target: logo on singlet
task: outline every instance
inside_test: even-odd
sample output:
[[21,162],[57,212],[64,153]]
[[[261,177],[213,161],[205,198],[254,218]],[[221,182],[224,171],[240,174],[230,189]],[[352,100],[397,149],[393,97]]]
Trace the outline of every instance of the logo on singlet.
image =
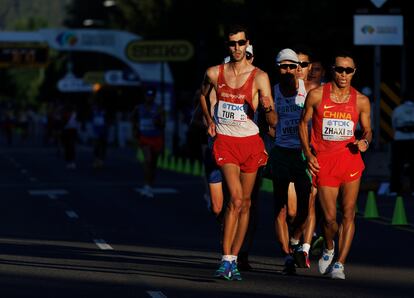
[[329,109],[334,107],[336,106],[331,105],[333,106],[324,105],[324,109]]
[[359,171],[358,171],[354,173],[352,173],[351,172],[350,177],[353,177],[359,173]]
[[226,86],[226,84],[220,84],[219,83],[218,88],[222,88]]

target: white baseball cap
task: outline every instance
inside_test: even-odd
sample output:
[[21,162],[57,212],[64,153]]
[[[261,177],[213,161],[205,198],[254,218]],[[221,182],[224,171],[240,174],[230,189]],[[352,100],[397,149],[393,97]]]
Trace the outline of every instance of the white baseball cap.
[[246,52],[251,53],[249,54],[253,55],[253,46],[249,44],[246,48]]
[[293,50],[289,48],[285,48],[278,53],[276,59],[276,63],[279,63],[286,60],[286,61],[290,61],[296,63],[300,62],[299,61],[299,59],[297,55]]

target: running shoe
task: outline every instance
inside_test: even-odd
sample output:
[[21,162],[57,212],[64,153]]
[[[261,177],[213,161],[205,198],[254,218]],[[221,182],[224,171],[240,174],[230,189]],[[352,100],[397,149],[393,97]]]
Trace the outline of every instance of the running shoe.
[[289,244],[289,250],[291,254],[292,254],[302,246],[298,243],[299,244],[291,245],[293,244]]
[[321,255],[323,247],[324,239],[322,236],[320,236],[314,240],[312,244],[310,252],[311,252],[311,255],[316,256],[317,256]]
[[330,273],[330,277],[333,279],[340,279],[344,280],[345,278],[344,268],[343,264],[339,262],[335,262]]
[[241,281],[242,279],[240,272],[238,269],[238,267],[236,261],[232,261],[231,264],[231,279],[237,281]]
[[310,268],[310,262],[309,257],[307,252],[303,251],[303,247],[301,246],[294,250],[293,257],[298,268]]
[[294,257],[288,256],[290,257],[286,258],[283,271],[281,272],[285,275],[295,275],[296,273],[296,269],[295,262],[293,258]]
[[[322,255],[319,260],[318,263],[319,272],[322,274],[324,274],[328,273],[330,268],[329,268],[333,260],[334,256],[334,252],[331,253],[325,248],[324,247]],[[335,244],[334,242],[334,246],[335,248]]]
[[214,276],[219,278],[223,278],[227,280],[231,280],[232,278],[232,265],[230,261],[222,261],[219,268],[216,271],[214,275]]

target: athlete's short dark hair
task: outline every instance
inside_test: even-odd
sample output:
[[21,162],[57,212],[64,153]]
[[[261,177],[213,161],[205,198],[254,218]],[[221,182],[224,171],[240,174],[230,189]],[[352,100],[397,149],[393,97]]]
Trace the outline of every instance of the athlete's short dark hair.
[[249,39],[249,36],[247,27],[241,24],[232,24],[228,26],[225,32],[226,32],[226,38],[229,36],[236,34],[240,32],[244,32],[247,40]]

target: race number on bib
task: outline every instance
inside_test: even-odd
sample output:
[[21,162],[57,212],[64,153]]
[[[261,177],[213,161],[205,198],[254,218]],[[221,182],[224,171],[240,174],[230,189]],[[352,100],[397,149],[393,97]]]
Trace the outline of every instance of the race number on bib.
[[335,141],[342,141],[347,140],[353,137],[354,133],[354,122],[351,120],[342,119],[338,119],[324,118],[322,125],[322,135],[324,140]]
[[244,110],[243,104],[230,103],[226,102],[220,101],[218,105],[218,109],[217,114],[219,123],[229,125],[243,125],[247,120],[247,116]]

